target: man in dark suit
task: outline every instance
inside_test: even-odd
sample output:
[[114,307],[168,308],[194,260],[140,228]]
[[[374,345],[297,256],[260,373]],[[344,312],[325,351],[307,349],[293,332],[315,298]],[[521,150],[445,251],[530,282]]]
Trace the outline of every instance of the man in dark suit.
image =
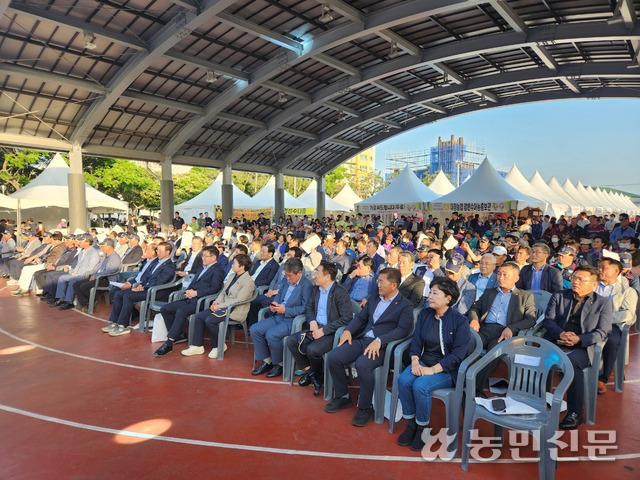
[[202,267],[198,269],[193,279],[187,287],[184,298],[164,305],[160,311],[168,331],[167,340],[153,353],[155,357],[163,356],[171,352],[175,341],[186,340],[186,336],[182,331],[184,325],[190,315],[196,312],[197,303],[199,298],[214,294],[220,291],[223,285],[224,275],[223,269],[216,263],[219,252],[216,247],[211,246],[203,248],[202,257]]
[[562,274],[558,268],[547,264],[547,261],[550,255],[550,250],[549,246],[543,243],[535,243],[531,250],[531,264],[525,266],[521,268],[519,279],[516,285],[519,289],[528,290],[543,290],[552,293],[563,289],[563,281]]
[[379,266],[385,262],[385,258],[380,255],[377,252],[379,244],[375,239],[370,239],[366,245],[366,254],[372,259],[374,264],[373,269],[374,274],[378,272]]
[[287,281],[273,299],[269,307],[271,315],[251,326],[250,331],[254,343],[255,353],[255,359],[262,362],[251,371],[251,375],[260,375],[266,372],[268,378],[276,377],[282,374],[283,349],[283,339],[290,334],[293,320],[296,316],[305,313],[311,297],[312,285],[303,273],[304,269],[301,260],[297,258],[290,258],[285,263],[284,271]]
[[[289,336],[287,346],[295,359],[297,368],[302,369],[309,367],[305,374],[299,379],[298,384],[303,387],[313,383],[314,389],[314,396],[318,395],[323,385],[323,374],[324,370],[323,355],[332,349],[334,337],[336,330],[348,324],[353,317],[351,300],[346,289],[335,282],[338,271],[338,265],[323,261],[315,270],[314,277],[315,286],[313,289],[310,301],[306,311],[306,319],[309,324],[309,330],[302,330],[299,334]],[[311,338],[311,344],[302,340]],[[301,351],[301,347],[306,349]]]
[[139,245],[140,239],[138,235],[132,233],[127,235],[128,247],[124,254],[122,258],[122,265],[138,264],[143,256],[143,252],[141,246]]
[[584,393],[584,382],[582,370],[591,364],[596,344],[607,338],[612,328],[613,309],[611,300],[595,293],[599,276],[598,272],[593,266],[578,266],[571,277],[571,290],[558,291],[552,296],[546,309],[543,326],[546,330],[544,338],[560,346],[567,354],[574,368],[574,377],[567,393],[567,412],[559,427],[563,429],[576,429],[582,422],[583,399]]
[[[128,279],[116,292],[113,297],[113,305],[108,325],[101,330],[111,336],[118,336],[130,333],[129,324],[135,303],[145,300],[148,289],[154,286],[168,283],[175,275],[175,265],[170,260],[172,247],[169,243],[163,242],[158,245],[152,244],[148,246],[145,253],[146,261],[142,271],[136,276]],[[156,298],[159,301],[166,301],[170,290],[162,290]]]
[[[506,262],[499,268],[497,276],[499,288],[486,289],[482,296],[475,302],[468,313],[471,328],[478,332],[481,338],[485,349],[490,350],[500,342],[517,335],[520,330],[532,327],[536,321],[534,297],[531,293],[517,288],[516,284],[518,280],[520,270],[516,263]],[[477,384],[481,394],[489,375],[499,366],[499,359],[489,365],[478,374]]]
[[358,411],[352,422],[356,426],[365,426],[373,415],[372,401],[375,383],[374,370],[383,364],[386,346],[393,341],[405,338],[410,334],[413,323],[413,310],[410,302],[398,292],[398,287],[401,282],[401,275],[397,269],[388,268],[381,271],[378,278],[378,293],[371,296],[364,307],[347,326],[336,349],[332,350],[328,357],[329,367],[334,385],[333,400],[325,406],[325,412],[332,413],[352,406],[352,401],[348,391],[348,379],[344,369],[354,362],[360,379],[360,393],[358,401]]
[[183,277],[190,273],[196,272],[202,265],[202,260],[201,255],[203,247],[203,239],[195,235],[192,240],[191,249],[187,257],[176,265],[176,272],[179,277]]
[[[287,282],[287,279],[285,275],[285,269],[286,259],[281,265],[271,281],[266,292],[257,296],[250,304],[250,306],[246,321],[249,327],[257,322],[259,310],[270,305],[274,298]],[[284,255],[285,259],[294,258],[301,258],[303,251],[298,247],[293,247]]]
[[269,285],[279,268],[278,264],[273,257],[275,253],[275,248],[273,244],[269,243],[266,243],[262,245],[260,252],[260,262],[255,262],[249,273],[254,281],[256,288],[262,286]]
[[401,282],[399,288],[400,293],[409,300],[413,308],[419,307],[423,299],[423,294],[425,287],[425,283],[424,279],[419,277],[412,273],[415,263],[415,258],[413,254],[407,251],[403,251],[398,256],[398,269],[401,275]]

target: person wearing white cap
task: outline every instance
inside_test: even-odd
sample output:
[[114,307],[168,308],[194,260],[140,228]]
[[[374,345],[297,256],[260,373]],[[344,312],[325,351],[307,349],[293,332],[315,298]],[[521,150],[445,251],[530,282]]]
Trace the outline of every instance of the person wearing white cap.
[[499,267],[503,264],[504,264],[507,258],[508,253],[506,248],[504,246],[500,245],[495,245],[492,250],[492,254],[496,257],[496,266]]
[[58,225],[57,223],[56,229],[63,229],[67,228],[67,220],[63,218],[62,218],[59,223]]

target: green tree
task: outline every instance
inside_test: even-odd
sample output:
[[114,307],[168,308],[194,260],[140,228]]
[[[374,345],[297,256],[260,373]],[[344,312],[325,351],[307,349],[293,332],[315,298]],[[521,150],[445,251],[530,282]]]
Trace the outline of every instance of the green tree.
[[308,187],[312,180],[307,178],[284,176],[283,182],[285,190],[295,197],[299,196]]
[[44,169],[53,156],[51,153],[24,149],[0,149],[0,185],[5,186],[5,194],[9,194],[14,192],[30,182],[34,178]]
[[219,173],[219,170],[200,167],[194,167],[188,172],[184,174],[173,175],[174,187],[174,204],[182,203],[196,196],[210,186]]
[[365,199],[384,189],[390,182],[386,181],[382,176],[380,171],[376,172],[372,171],[359,176],[357,181],[354,179],[349,179],[350,186],[360,198]]
[[424,178],[421,179],[421,180],[426,186],[430,186],[428,185],[431,184],[437,175],[437,173],[435,174],[426,174]]
[[234,171],[232,177],[233,183],[241,190],[248,195],[253,196],[266,184],[270,177],[268,174],[264,174],[240,171]]
[[160,194],[159,183],[149,171],[133,162],[125,160],[100,157],[86,157],[83,161],[85,181],[95,188],[112,197],[121,199],[129,203],[130,208],[158,208],[160,204]]
[[331,197],[334,197],[342,188],[346,182],[347,170],[345,166],[339,166],[325,176],[325,193]]

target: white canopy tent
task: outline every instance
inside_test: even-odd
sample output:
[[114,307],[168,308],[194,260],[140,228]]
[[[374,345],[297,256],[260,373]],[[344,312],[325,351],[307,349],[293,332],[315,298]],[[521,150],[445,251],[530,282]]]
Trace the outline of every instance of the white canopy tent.
[[[304,192],[297,197],[297,200],[308,208],[312,208],[316,209],[317,195],[317,180],[312,180],[312,181]],[[327,195],[325,193],[325,210],[328,212],[348,212],[349,208],[343,204],[339,203]]]
[[[275,192],[276,186],[275,177],[272,176],[267,182],[251,199],[254,206],[260,208],[270,207],[275,209]],[[307,207],[299,201],[285,190],[284,193],[284,203],[285,209],[290,208],[300,209]]]
[[[430,211],[436,212],[440,210],[454,210],[466,212],[482,211],[493,212],[504,212],[529,207],[543,209],[545,205],[543,201],[525,194],[512,186],[498,174],[487,158],[485,159],[469,179],[452,192],[439,198],[430,205]],[[511,202],[517,202],[514,206]]]
[[595,207],[592,203],[592,201],[576,188],[572,182],[567,178],[561,187],[566,191],[581,204],[584,210],[593,211]]
[[[58,224],[61,218],[69,218],[69,198],[68,177],[70,169],[60,154],[56,154],[47,167],[34,179],[30,183],[8,196],[20,202],[20,208],[23,214],[37,221],[42,221],[45,226],[50,228]],[[128,203],[111,197],[85,183],[86,207],[90,212],[96,213],[128,212]]]
[[388,186],[379,192],[357,204],[356,207],[360,212],[381,215],[389,218],[382,218],[387,221],[391,216],[400,215],[414,215],[422,216],[423,203],[435,201],[439,196],[425,185],[407,165],[399,174]]
[[626,207],[619,197],[616,196],[613,192],[605,190],[603,190],[605,197],[609,199],[616,208],[616,211],[619,212],[625,211]]
[[581,181],[578,181],[575,188],[586,201],[591,208],[592,213],[602,213],[603,209],[598,205],[599,201],[595,198],[586,190]]
[[439,195],[445,195],[455,190],[454,186],[447,177],[441,169],[428,187],[434,192]]
[[355,204],[361,202],[362,200],[353,190],[347,181],[341,190],[333,199],[335,201],[345,206],[351,211],[355,211]]
[[17,210],[18,206],[18,200],[2,194],[0,194],[0,210],[3,211],[12,211]]
[[581,211],[583,210],[583,207],[579,201],[571,196],[568,191],[564,190],[555,176],[552,176],[547,183],[547,185],[552,191],[566,202],[570,209],[567,213],[573,216],[577,215]]
[[549,213],[548,202],[537,196],[536,192],[529,182],[524,176],[515,164],[514,164],[510,170],[504,178],[506,182],[518,191],[532,198],[536,198],[545,206],[543,210],[546,214],[552,214],[553,212]]
[[550,207],[553,214],[546,212],[545,213],[559,218],[560,215],[565,215],[569,211],[570,213],[570,206],[548,186],[537,170],[529,180],[529,182],[536,193],[534,197],[544,199]]
[[576,187],[579,191],[583,191],[587,198],[591,199],[594,205],[595,209],[595,213],[600,214],[604,213],[604,209],[601,204],[601,200],[596,196],[594,191],[590,187],[586,187],[579,181]]
[[617,209],[615,205],[613,205],[611,201],[605,196],[600,188],[595,188],[594,190],[595,194],[601,201],[604,208],[606,212],[611,213],[617,211]]
[[[188,223],[191,216],[197,217],[199,213],[206,212],[215,213],[214,205],[222,205],[222,173],[220,173],[208,188],[188,201],[174,206],[174,211],[179,212],[181,217]],[[234,209],[250,208],[254,208],[251,197],[244,193],[237,187],[233,184],[233,203]]]

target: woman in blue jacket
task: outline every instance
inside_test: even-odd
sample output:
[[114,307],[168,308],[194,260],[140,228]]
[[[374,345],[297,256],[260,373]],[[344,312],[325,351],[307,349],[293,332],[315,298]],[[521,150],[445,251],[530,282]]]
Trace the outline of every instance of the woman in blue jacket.
[[428,306],[420,312],[410,348],[411,364],[401,374],[398,381],[399,395],[403,411],[403,417],[408,421],[406,429],[399,437],[397,443],[402,446],[408,446],[415,451],[421,451],[425,444],[421,439],[424,428],[429,426],[432,398],[432,392],[437,389],[453,387],[459,366],[467,354],[467,350],[471,337],[467,318],[450,306],[456,303],[460,295],[456,282],[446,277],[436,277],[431,281],[428,299]]

